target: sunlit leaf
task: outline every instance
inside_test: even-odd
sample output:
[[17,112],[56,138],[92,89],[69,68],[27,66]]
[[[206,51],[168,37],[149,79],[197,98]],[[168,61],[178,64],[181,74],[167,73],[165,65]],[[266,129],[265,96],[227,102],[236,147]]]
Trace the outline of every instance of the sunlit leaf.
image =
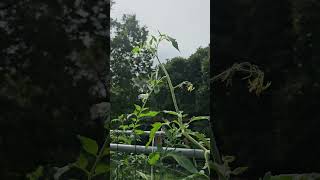
[[140,135],[144,134],[144,131],[136,129],[135,128],[134,132],[136,135]]
[[140,114],[139,117],[154,117],[160,113],[157,111],[148,111],[150,112]]
[[129,126],[127,125],[120,125],[119,128],[125,130],[129,128]]
[[140,51],[140,47],[139,46],[135,46],[132,50],[133,55],[134,54],[138,54]]
[[154,152],[149,155],[148,163],[151,165],[155,165],[158,161],[160,158],[160,153],[158,152]]
[[138,104],[134,104],[136,110],[139,111],[141,110],[141,106],[137,105]]
[[151,143],[154,138],[157,131],[161,128],[162,124],[163,123],[157,122],[153,124],[152,123],[152,127],[153,127],[150,132],[149,139],[149,140],[146,145],[146,147],[148,147],[150,143]]
[[141,126],[141,124],[135,124],[133,127],[133,128],[137,128]]

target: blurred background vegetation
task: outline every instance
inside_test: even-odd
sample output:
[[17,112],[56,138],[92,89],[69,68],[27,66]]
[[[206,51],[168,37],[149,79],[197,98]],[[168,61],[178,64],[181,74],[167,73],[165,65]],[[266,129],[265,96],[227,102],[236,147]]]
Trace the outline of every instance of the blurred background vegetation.
[[320,2],[312,0],[285,0],[279,1],[261,0],[257,1],[251,0],[233,0],[229,1],[213,1],[212,16],[212,43],[211,74],[218,74],[236,62],[248,61],[259,66],[265,73],[265,78],[273,83],[259,98],[248,92],[247,85],[242,79],[242,74],[236,75],[232,87],[226,87],[224,83],[216,83],[211,85],[212,104],[211,109],[215,133],[217,137],[221,152],[236,155],[239,164],[246,164],[249,168],[245,175],[256,177],[269,170],[274,174],[285,173],[319,172],[320,166],[319,155],[320,149],[319,136],[320,114],[318,109],[319,105],[320,89],[319,83],[320,79],[320,45],[320,13]]

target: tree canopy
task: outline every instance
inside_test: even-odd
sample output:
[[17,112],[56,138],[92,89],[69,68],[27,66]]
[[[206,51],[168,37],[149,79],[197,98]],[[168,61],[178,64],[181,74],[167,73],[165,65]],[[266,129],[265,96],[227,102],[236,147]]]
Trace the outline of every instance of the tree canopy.
[[135,15],[123,15],[121,22],[115,22],[111,30],[112,30],[114,34],[111,38],[111,58],[110,62],[111,76],[111,90],[112,116],[119,114],[122,112],[127,112],[129,107],[127,106],[127,102],[137,102],[139,93],[138,89],[135,85],[135,79],[140,78],[145,78],[151,72],[152,68],[153,61],[150,53],[148,52],[141,53],[138,57],[133,55],[132,51],[135,46],[139,46],[141,43],[145,43],[148,37],[148,31],[146,27],[140,25]]

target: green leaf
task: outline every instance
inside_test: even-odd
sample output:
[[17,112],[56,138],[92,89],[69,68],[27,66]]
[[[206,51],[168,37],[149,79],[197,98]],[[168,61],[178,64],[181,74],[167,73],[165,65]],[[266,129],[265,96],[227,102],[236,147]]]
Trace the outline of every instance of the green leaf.
[[179,116],[179,114],[178,113],[174,111],[170,111],[164,110],[163,112],[167,114],[176,115],[174,116]]
[[60,168],[57,168],[56,171],[53,176],[54,176],[54,180],[59,180],[59,179],[61,176],[63,174],[71,169],[72,165],[69,164]]
[[121,141],[125,143],[123,144],[131,144],[132,140],[126,136],[117,136],[116,140],[117,138],[117,141],[121,142]]
[[103,152],[102,157],[110,154],[110,148],[106,147],[105,148]]
[[81,152],[77,160],[74,164],[75,166],[83,170],[86,170],[87,164],[88,166],[88,161],[84,154],[82,153]]
[[137,111],[141,111],[141,106],[134,104],[135,108]]
[[129,126],[127,125],[120,125],[119,128],[125,130],[129,128]]
[[87,152],[93,155],[96,155],[98,151],[98,146],[96,142],[96,141],[93,140],[87,137],[82,136],[78,135],[79,140],[80,139],[83,149]]
[[143,111],[150,109],[148,108],[142,108],[141,112],[145,112]]
[[104,174],[102,173],[107,173],[110,169],[108,165],[103,163],[98,163],[95,169],[95,175]]
[[146,113],[142,113],[138,116],[141,118],[142,117],[154,117],[160,113],[157,111],[150,111]]
[[198,132],[194,132],[196,133],[191,134],[195,136],[201,141],[206,145],[204,146],[210,147],[210,143],[208,139],[207,141],[205,134],[203,134]]
[[249,168],[247,167],[238,167],[231,172],[233,175],[237,175],[241,174],[247,170]]
[[149,140],[146,145],[146,149],[147,148],[154,138],[157,131],[161,128],[162,124],[163,123],[157,122],[153,124],[152,123],[152,127],[153,127],[150,132],[149,139]]
[[142,94],[138,95],[138,99],[141,99],[143,102],[148,96],[147,92],[146,94]]
[[114,123],[120,121],[120,119],[116,118],[117,119],[113,119],[110,121]]
[[209,116],[199,116],[197,117],[193,117],[191,118],[189,123],[193,122],[194,121],[205,120],[209,120]]
[[201,179],[206,180],[210,178],[206,175],[202,173],[196,173],[191,175],[190,175],[182,179],[183,180],[194,180],[196,178],[199,180]]
[[175,41],[177,40],[169,36],[167,36],[169,41],[173,44],[171,45],[180,52],[177,41]]
[[227,171],[227,168],[226,167],[215,162],[209,162],[209,167],[215,171],[219,176],[224,177],[224,173],[225,175]]
[[233,156],[222,156],[222,160],[227,163],[230,163],[234,161],[235,159],[235,157]]
[[149,43],[151,46],[153,42],[157,42],[157,38],[156,40],[155,36],[152,35],[150,40]]
[[155,86],[154,89],[154,93],[157,94],[160,92],[160,87],[159,86]]
[[136,135],[140,135],[144,134],[144,131],[143,130],[135,129],[134,132]]
[[132,50],[133,55],[134,54],[138,54],[140,51],[140,47],[139,46],[135,46]]
[[104,124],[104,128],[108,130],[110,129],[110,123],[106,121]]
[[39,166],[36,170],[26,175],[26,177],[30,180],[36,180],[40,179],[41,176],[42,178],[43,174],[43,170],[44,170],[43,166]]
[[183,167],[191,173],[199,173],[197,169],[195,167],[191,161],[191,160],[184,156],[175,152],[170,152],[166,155],[172,157],[176,160],[179,165]]
[[148,163],[151,165],[155,165],[158,161],[160,158],[160,153],[158,152],[154,152],[149,155]]
[[138,171],[137,171],[140,176],[144,179],[146,180],[150,180],[151,179],[150,175],[148,175],[142,172]]

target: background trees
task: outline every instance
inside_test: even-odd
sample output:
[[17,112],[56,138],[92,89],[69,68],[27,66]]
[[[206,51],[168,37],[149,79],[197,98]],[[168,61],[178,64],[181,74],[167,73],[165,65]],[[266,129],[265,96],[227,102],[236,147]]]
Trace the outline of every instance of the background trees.
[[129,102],[136,102],[138,99],[139,92],[134,80],[138,78],[145,78],[151,72],[152,66],[153,61],[150,53],[146,52],[143,53],[137,57],[132,54],[132,49],[136,46],[138,46],[146,41],[148,37],[148,32],[146,27],[140,25],[135,15],[124,15],[121,22],[115,21],[114,25],[112,29],[113,36],[111,38],[111,56],[110,67],[112,75],[111,99],[112,107],[112,117],[128,111],[130,107],[126,104]]
[[[174,85],[178,85],[180,83],[184,81],[189,81],[193,84],[194,90],[188,91],[186,84],[179,88],[177,88],[176,93],[178,98],[177,100],[181,108],[187,113],[191,115],[209,114],[209,51],[209,47],[202,48],[200,47],[197,51],[188,58],[176,57],[169,60],[164,64],[171,78]],[[168,109],[172,108],[171,98],[168,94],[167,90],[163,89],[155,98],[156,100],[153,105],[156,107],[164,107]]]

